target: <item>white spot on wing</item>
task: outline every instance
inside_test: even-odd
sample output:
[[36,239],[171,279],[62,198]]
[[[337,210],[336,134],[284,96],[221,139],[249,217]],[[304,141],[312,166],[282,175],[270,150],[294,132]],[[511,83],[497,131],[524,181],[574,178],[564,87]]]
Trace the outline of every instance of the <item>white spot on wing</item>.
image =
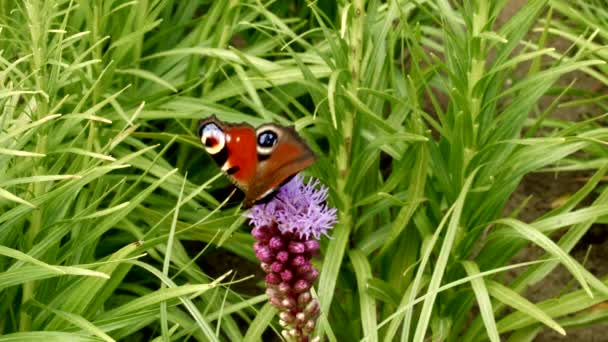
[[228,170],[232,167],[230,163],[228,162],[230,161],[226,161],[222,166],[221,169],[223,172],[227,172],[227,170]]

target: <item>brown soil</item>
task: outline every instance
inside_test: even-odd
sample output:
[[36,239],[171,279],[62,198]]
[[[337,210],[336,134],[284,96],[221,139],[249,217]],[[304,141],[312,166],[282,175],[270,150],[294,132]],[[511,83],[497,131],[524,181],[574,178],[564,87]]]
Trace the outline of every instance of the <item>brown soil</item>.
[[[532,221],[551,209],[557,203],[580,188],[583,184],[580,180],[580,174],[570,173],[552,177],[547,174],[533,174],[526,176],[509,203],[508,208],[513,208],[529,196],[533,196],[523,210],[519,218],[526,222]],[[590,272],[599,277],[608,276],[608,231],[604,225],[594,225],[575,247],[571,254],[574,258],[583,264]],[[563,266],[559,266],[544,279],[540,282],[530,287],[524,296],[533,302],[538,302],[555,297],[578,287],[572,276]],[[566,329],[567,335],[563,336],[548,328],[539,334],[534,341],[542,342],[557,341],[608,341],[608,325],[595,325],[591,327],[576,329]],[[511,262],[515,263],[536,260],[545,254],[541,248],[534,246],[529,246],[520,252]],[[519,272],[515,272],[510,276],[514,277]],[[553,238],[558,239],[559,235]]]

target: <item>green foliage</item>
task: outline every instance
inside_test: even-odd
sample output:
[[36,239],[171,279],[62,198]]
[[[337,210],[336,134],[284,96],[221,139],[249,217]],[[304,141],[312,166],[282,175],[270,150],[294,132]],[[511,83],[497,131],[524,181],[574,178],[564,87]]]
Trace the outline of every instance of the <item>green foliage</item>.
[[[197,121],[212,114],[229,121],[292,123],[322,158],[307,171],[331,188],[330,202],[339,209],[339,220],[317,261],[322,274],[316,288],[323,312],[316,332],[332,341],[397,340],[497,341],[502,337],[531,340],[544,328],[566,333],[567,329],[606,323],[606,313],[588,309],[608,299],[608,279],[598,279],[569,253],[592,225],[608,218],[608,191],[601,182],[608,172],[605,123],[606,95],[563,82],[566,74],[584,74],[606,86],[608,11],[597,1],[530,0],[509,19],[498,20],[507,2],[477,0],[459,5],[446,1],[254,1],[0,0],[0,318],[0,340],[104,341],[123,340],[255,340],[277,338],[278,320],[261,286],[238,287],[234,285],[257,271],[250,238],[238,205],[225,190],[227,183],[203,151],[196,135]],[[521,207],[509,213],[504,208],[524,176],[538,172],[551,173],[586,170],[593,176],[565,202],[530,223],[518,218]],[[525,289],[543,279],[559,265],[565,266],[581,289],[565,288],[562,295],[536,304],[525,298]],[[530,263],[510,264],[510,259],[532,242],[547,254]],[[577,122],[552,116],[557,108],[571,108],[582,104],[591,105],[585,119]],[[227,253],[246,266],[233,271],[216,252]],[[501,273],[521,266],[527,269],[510,282]],[[570,45],[561,51],[550,44],[559,37]]]

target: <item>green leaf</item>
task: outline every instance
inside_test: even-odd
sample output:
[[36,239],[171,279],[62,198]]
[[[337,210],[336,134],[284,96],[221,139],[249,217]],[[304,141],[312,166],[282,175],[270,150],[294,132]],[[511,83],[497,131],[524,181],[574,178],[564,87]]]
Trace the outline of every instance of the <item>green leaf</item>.
[[[487,331],[489,340],[493,342],[500,342],[500,337],[497,329],[492,306],[489,296],[488,290],[482,278],[477,278],[470,281],[476,297],[478,306]],[[469,276],[473,276],[480,273],[478,266],[473,261],[463,261],[462,264]]]
[[367,290],[368,284],[367,285],[368,280],[372,278],[371,267],[364,254],[356,250],[351,250],[349,254],[355,273],[357,280],[357,286],[359,297],[361,321],[365,335],[373,341],[378,340],[377,332],[376,303],[374,298],[368,294]]
[[486,286],[491,296],[508,305],[516,309],[522,313],[548,326],[562,335],[567,335],[563,328],[541,309],[520,295],[506,287],[494,281],[486,281]]
[[67,341],[74,342],[98,342],[100,338],[74,333],[49,331],[34,331],[30,332],[23,332],[7,334],[0,336],[0,342],[27,342],[29,341],[34,342],[44,341],[51,342],[63,342]]
[[550,254],[559,259],[562,264],[570,271],[590,297],[594,296],[585,278],[583,271],[583,267],[575,260],[565,252],[549,238],[533,226],[511,218],[506,218],[495,221],[498,224],[503,224],[510,227],[523,237],[528,240],[536,244]]
[[16,202],[20,204],[23,204],[31,208],[36,208],[36,205],[33,204],[19,197],[4,189],[0,188],[0,197],[6,199],[10,201]]
[[263,334],[266,329],[271,323],[274,317],[279,311],[270,304],[271,303],[267,303],[256,313],[255,318],[251,323],[248,328],[245,336],[243,340],[245,342],[252,342],[261,340]]
[[[460,219],[464,205],[466,196],[470,188],[477,171],[476,169],[467,179],[457,199],[454,204],[452,214],[450,218],[446,233],[439,254],[428,288],[428,295],[424,302],[417,327],[415,331],[414,341],[423,342],[431,315],[431,311],[441,283],[456,236],[457,230],[460,224]],[[437,236],[435,235],[433,239],[433,243]]]

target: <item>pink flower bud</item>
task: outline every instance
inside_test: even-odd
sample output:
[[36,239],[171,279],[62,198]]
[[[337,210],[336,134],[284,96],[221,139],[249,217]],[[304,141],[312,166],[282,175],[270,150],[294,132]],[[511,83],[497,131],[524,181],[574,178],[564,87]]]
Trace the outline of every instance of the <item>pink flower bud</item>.
[[282,272],[284,269],[284,264],[280,262],[276,261],[270,265],[270,268],[273,272],[278,273]]
[[305,265],[309,263],[307,259],[302,255],[298,255],[294,257],[291,263],[291,265],[297,267]]
[[299,279],[294,283],[293,288],[296,293],[301,293],[307,291],[310,287],[311,284],[307,281],[303,279]]
[[275,273],[268,273],[265,278],[266,282],[269,284],[279,284],[281,280],[279,275]]
[[310,282],[314,282],[317,278],[319,274],[319,272],[317,269],[313,268],[312,268],[310,272],[303,274],[303,278]]
[[276,256],[276,260],[280,262],[285,263],[289,260],[289,253],[286,251],[279,251]]
[[289,244],[288,248],[289,252],[296,254],[301,254],[305,252],[306,251],[306,247],[304,243],[301,242],[291,241]]
[[277,251],[283,248],[284,244],[284,243],[280,237],[278,236],[273,236],[268,243],[270,248],[276,251]]
[[270,263],[274,260],[274,256],[273,254],[268,247],[264,246],[259,248],[256,252],[256,257],[261,261],[266,263]]
[[306,251],[312,255],[314,255],[313,256],[317,254],[320,248],[320,245],[318,241],[316,240],[305,240],[304,243],[306,247]]
[[301,266],[300,265],[297,269],[297,274],[300,275],[304,275],[312,271],[312,265],[309,263],[306,264]]
[[282,293],[282,294],[286,294],[291,290],[291,286],[287,283],[285,282],[281,282],[278,287],[278,291]]
[[269,232],[267,227],[263,226],[259,227],[256,227],[252,229],[251,233],[253,237],[257,240],[264,242],[267,242],[269,238]]
[[255,243],[254,241],[253,248],[256,253],[259,249],[260,249],[265,247],[266,245],[266,244],[262,242],[256,241]]
[[286,282],[290,282],[293,278],[293,273],[289,270],[283,270],[285,271],[281,272],[281,279]]

